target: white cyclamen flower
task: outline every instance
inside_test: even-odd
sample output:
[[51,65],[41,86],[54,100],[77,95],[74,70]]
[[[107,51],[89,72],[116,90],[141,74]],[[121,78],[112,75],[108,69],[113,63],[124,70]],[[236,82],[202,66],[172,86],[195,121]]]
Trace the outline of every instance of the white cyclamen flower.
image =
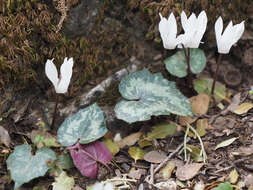
[[48,59],[46,63],[45,70],[46,75],[51,82],[53,83],[56,93],[66,93],[68,89],[69,84],[71,79],[72,73],[73,62],[73,58],[68,59],[66,58],[65,57],[64,62],[61,66],[60,71],[60,75],[58,76],[57,68],[56,67],[53,62],[53,59],[51,60]]
[[97,182],[92,186],[92,190],[114,190],[115,189],[113,184],[109,182]]
[[218,52],[222,54],[226,54],[229,53],[230,49],[232,46],[234,44],[240,39],[244,31],[244,21],[243,21],[239,24],[233,25],[232,21],[230,21],[230,22],[222,34],[223,28],[223,21],[221,17],[219,17],[216,22],[215,25],[215,32],[218,50]]
[[164,17],[159,13],[161,19],[159,23],[159,30],[163,43],[164,48],[167,49],[176,49],[174,48],[178,45],[178,41],[176,37],[177,33],[177,25],[175,17],[173,13],[172,12],[167,20],[165,17]]
[[[184,11],[181,14],[181,19],[182,27],[185,33],[178,36],[179,43],[183,44],[185,48],[198,48],[202,38],[206,30],[207,22],[207,16],[205,12],[206,11],[202,11],[197,18],[193,12],[189,18],[188,19]],[[183,47],[181,46],[179,45],[179,47]]]

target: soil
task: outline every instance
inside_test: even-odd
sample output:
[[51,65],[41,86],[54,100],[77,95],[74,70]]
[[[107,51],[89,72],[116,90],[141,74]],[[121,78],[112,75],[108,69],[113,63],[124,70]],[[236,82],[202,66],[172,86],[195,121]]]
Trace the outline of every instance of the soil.
[[[253,182],[248,182],[253,171],[253,110],[239,115],[225,109],[234,102],[233,97],[240,95],[239,99],[239,103],[252,102],[252,96],[248,93],[253,82],[253,77],[252,73],[253,65],[253,31],[252,24],[247,26],[244,35],[237,45],[231,48],[230,54],[224,56],[219,74],[218,81],[226,85],[227,95],[228,93],[227,101],[222,102],[224,107],[221,109],[217,107],[211,106],[206,114],[200,117],[208,119],[208,126],[207,133],[201,138],[203,142],[207,155],[207,159],[204,165],[191,179],[184,181],[185,189],[192,189],[197,183],[201,182],[205,185],[205,189],[211,189],[217,186],[221,182],[229,181],[229,174],[234,169],[238,172],[239,178],[233,185],[240,181],[245,183],[244,190],[253,185]],[[38,129],[39,122],[43,121],[48,128],[48,133],[55,136],[58,128],[65,118],[86,105],[80,103],[83,97],[95,87],[112,74],[138,61],[138,70],[145,67],[154,73],[159,72],[169,80],[176,82],[178,89],[189,98],[198,94],[188,86],[185,78],[180,79],[172,76],[167,72],[162,61],[162,60],[177,51],[167,51],[162,49],[162,44],[157,44],[142,37],[143,28],[137,27],[139,33],[129,40],[136,42],[128,57],[123,56],[118,52],[115,53],[114,57],[118,56],[123,63],[112,68],[111,72],[91,79],[84,87],[74,94],[70,92],[60,97],[60,103],[58,109],[56,123],[53,129],[49,129],[52,117],[55,97],[54,90],[52,86],[45,91],[34,91],[34,89],[28,89],[16,92],[11,85],[6,88],[1,96],[0,105],[0,116],[2,119],[0,126],[7,130],[11,140],[8,147],[5,143],[0,144],[0,189],[12,190],[14,186],[14,182],[10,179],[10,173],[7,169],[6,160],[15,147],[24,143],[33,144],[31,132]],[[142,160],[135,162],[128,152],[128,146],[121,149],[113,158],[114,162],[109,165],[112,171],[109,171],[102,166],[99,167],[99,173],[97,179],[91,179],[81,176],[78,170],[74,168],[67,170],[68,176],[73,176],[75,180],[75,185],[83,189],[99,180],[99,181],[109,179],[116,176],[123,178],[123,176],[131,176],[137,182],[129,182],[130,189],[139,189],[143,185],[144,189],[156,189],[155,185],[163,179],[158,174],[154,175],[153,183],[145,179],[152,172],[152,168],[158,165]],[[178,123],[179,118],[175,116],[165,116],[153,117],[150,121],[140,122],[130,125],[122,121],[116,119],[113,109],[115,103],[121,99],[118,89],[118,82],[116,82],[103,93],[98,95],[88,103],[97,102],[107,114],[108,120],[107,126],[111,137],[113,137],[120,132],[122,138],[141,130],[145,135],[155,125],[170,120]],[[175,136],[164,138],[166,139],[155,140],[148,150],[156,150],[164,153],[167,155],[175,150],[183,142],[185,132],[184,127],[182,127]],[[193,78],[206,77],[213,77],[216,68],[217,52],[216,47],[207,47],[208,43],[202,44],[200,48],[204,49],[207,59],[207,66],[203,72]],[[52,175],[47,174],[46,176],[35,179],[24,185],[20,188],[21,190],[40,189],[52,189],[51,185],[54,181]],[[187,161],[184,161],[184,155],[176,153],[172,158],[178,167],[184,163],[194,163],[193,159],[189,157]],[[218,143],[234,137],[238,138],[233,143],[228,146],[214,150]],[[139,21],[128,25],[129,31],[129,35],[133,34],[134,27],[139,24]],[[191,138],[188,144],[192,145],[199,146],[199,139]],[[169,180],[176,181],[177,177],[175,170]],[[53,148],[57,153],[61,153],[62,148]],[[65,32],[69,34],[69,28],[65,28]],[[133,167],[137,172],[133,174],[132,169]],[[75,63],[77,68],[79,63]],[[76,35],[85,35],[79,33]]]

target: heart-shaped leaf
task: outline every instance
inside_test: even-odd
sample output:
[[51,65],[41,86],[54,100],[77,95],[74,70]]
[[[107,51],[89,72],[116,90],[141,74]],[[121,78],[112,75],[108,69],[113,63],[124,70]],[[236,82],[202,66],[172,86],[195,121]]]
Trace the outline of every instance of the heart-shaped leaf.
[[10,171],[11,173],[11,177],[15,182],[15,190],[23,184],[35,178],[42,176],[44,176],[48,169],[47,162],[51,160],[55,160],[56,158],[55,153],[50,149],[46,148],[42,148],[38,150],[34,156],[31,153],[31,149],[32,149],[30,145],[19,145],[21,146],[16,146],[14,152],[8,157],[7,162],[7,167]]
[[63,146],[71,146],[75,144],[78,140],[82,144],[86,144],[94,141],[104,136],[107,131],[106,124],[104,116],[104,112],[100,109],[98,105],[96,103],[86,108],[79,111],[75,114],[70,117],[67,118],[62,124],[58,130],[57,139]]
[[[167,71],[171,74],[180,78],[187,76],[187,64],[183,49],[180,51],[179,51],[175,54],[173,56],[169,57],[166,59],[164,61]],[[193,48],[195,49],[190,49],[190,68],[192,73],[197,74],[201,72],[202,72],[206,65],[206,58],[203,50]]]
[[193,115],[189,101],[176,87],[174,82],[170,82],[162,77],[161,73],[151,74],[147,69],[143,69],[143,70],[133,73],[122,79],[119,86],[119,90],[121,94],[124,98],[132,101],[121,100],[115,107],[116,117],[125,121],[131,123],[138,121],[142,121],[149,120],[152,115],[156,116],[161,115],[168,115],[171,113],[179,115],[187,116],[191,116]]
[[79,142],[73,146],[67,148],[69,149],[75,165],[79,170],[83,176],[86,176],[92,178],[96,178],[98,170],[98,162],[104,164],[108,168],[107,163],[111,162],[112,156],[109,150],[104,143],[97,141],[89,144],[83,145],[82,146]]
[[[207,78],[202,78],[194,80],[194,90],[199,94],[205,93],[209,95],[211,94],[211,91],[213,79]],[[216,102],[219,102],[225,99],[226,99],[226,89],[225,85],[221,84],[220,82],[216,81],[216,83],[214,91],[214,95]]]

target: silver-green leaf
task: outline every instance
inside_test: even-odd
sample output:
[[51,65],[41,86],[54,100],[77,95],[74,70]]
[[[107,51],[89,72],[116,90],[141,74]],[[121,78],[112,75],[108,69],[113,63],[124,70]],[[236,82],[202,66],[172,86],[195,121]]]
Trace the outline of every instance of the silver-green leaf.
[[76,113],[70,117],[67,118],[62,124],[58,130],[57,137],[58,142],[59,142],[64,146],[69,146],[73,145],[77,142],[81,143],[82,144],[86,144],[94,141],[105,135],[107,131],[106,124],[104,116],[104,112],[100,109],[98,105],[96,103],[86,108],[80,110]]
[[[180,78],[187,76],[187,64],[183,49],[180,51],[179,51],[175,54],[173,56],[169,57],[166,59],[164,61],[167,71],[171,74]],[[200,49],[190,49],[190,68],[192,73],[197,74],[201,72],[202,72],[206,65],[206,58],[204,53],[205,52]]]
[[31,153],[31,149],[32,149],[30,145],[19,145],[21,146],[16,146],[14,152],[8,157],[7,162],[7,166],[8,170],[10,170],[11,174],[11,178],[15,181],[15,185],[14,189],[18,188],[23,184],[35,178],[42,176],[44,176],[47,171],[50,168],[46,165],[48,161],[52,161],[56,159],[55,153],[50,149],[48,148],[42,148],[38,150],[34,156]]
[[121,100],[115,107],[115,112],[118,119],[121,119],[129,123],[132,123],[138,121],[142,121],[149,120],[152,115],[156,116],[161,115],[168,115],[171,113],[184,116],[191,116],[193,115],[191,107],[189,102],[187,98],[176,88],[175,83],[164,79],[161,73],[151,74],[147,69],[143,69],[143,70],[133,73],[122,79],[119,86],[119,90],[122,96],[126,99],[132,101]]

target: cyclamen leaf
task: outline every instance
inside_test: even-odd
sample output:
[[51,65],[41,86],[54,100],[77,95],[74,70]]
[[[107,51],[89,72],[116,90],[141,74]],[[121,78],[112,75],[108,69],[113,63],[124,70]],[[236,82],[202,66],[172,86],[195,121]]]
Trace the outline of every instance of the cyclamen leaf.
[[119,90],[121,94],[124,98],[132,101],[121,100],[115,107],[116,117],[125,121],[131,123],[138,121],[142,121],[149,120],[152,115],[156,116],[161,115],[168,115],[171,113],[184,116],[191,116],[193,115],[189,101],[176,87],[175,83],[164,79],[161,73],[151,74],[147,69],[143,69],[143,70],[133,73],[122,79],[119,86]]
[[46,148],[42,148],[38,150],[34,156],[30,153],[32,149],[30,145],[19,145],[21,146],[16,146],[13,153],[8,157],[7,162],[7,166],[8,170],[10,170],[11,174],[11,178],[15,181],[15,185],[14,189],[16,189],[22,185],[23,184],[35,178],[42,176],[44,176],[48,169],[47,162],[56,159],[55,153],[50,149]]
[[79,111],[75,114],[70,117],[67,118],[62,124],[58,130],[57,139],[63,146],[71,146],[75,144],[78,140],[82,144],[86,144],[94,141],[104,136],[107,131],[104,115],[104,113],[99,107],[96,103],[86,108]]
[[[171,56],[164,60],[165,65],[168,72],[171,74],[180,78],[187,76],[187,64],[183,49],[182,51],[179,51],[175,54]],[[192,73],[197,74],[201,72],[202,72],[206,65],[206,58],[203,50],[195,48],[194,49],[190,49],[190,68]]]
[[74,146],[68,147],[75,165],[79,170],[83,176],[89,177],[92,178],[96,178],[98,170],[98,162],[102,163],[106,165],[108,163],[112,160],[112,156],[109,150],[104,143],[97,141],[89,144],[83,145],[79,143],[75,144]]

